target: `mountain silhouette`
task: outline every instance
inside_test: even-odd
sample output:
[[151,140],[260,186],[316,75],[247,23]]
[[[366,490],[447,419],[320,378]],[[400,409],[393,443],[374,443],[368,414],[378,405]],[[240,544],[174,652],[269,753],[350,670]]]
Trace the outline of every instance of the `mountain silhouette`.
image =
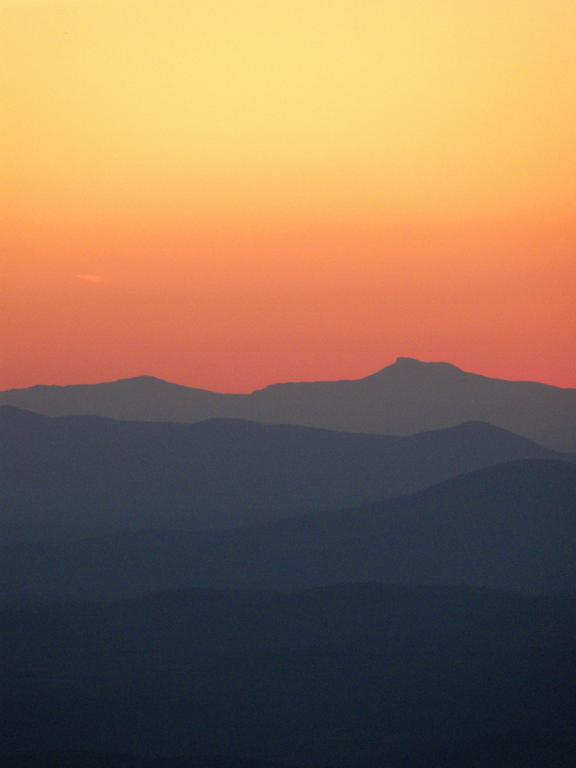
[[130,532],[54,546],[36,544],[6,545],[1,550],[2,574],[0,597],[5,601],[24,599],[109,599],[165,589],[188,587],[289,589],[365,581],[404,584],[460,584],[543,593],[570,591],[576,582],[576,465],[553,461],[527,460],[490,467],[429,488],[419,493],[358,508],[320,512],[223,532],[158,530]]
[[249,394],[224,394],[173,384],[147,376],[94,385],[68,386],[40,386],[0,393],[0,403],[54,416],[71,415],[94,415],[126,420],[194,422],[212,418],[240,418],[266,423],[294,424],[340,431],[394,434],[403,435],[444,428],[470,421],[486,422],[536,440],[559,450],[572,450],[576,444],[576,389],[564,389],[539,383],[505,381],[465,372],[448,363],[427,363],[401,356],[395,363],[372,375],[360,380],[277,384]]
[[401,358],[393,365],[362,380],[274,385],[248,395],[226,395],[176,385],[149,377],[78,387],[39,387],[0,394],[0,679],[3,715],[0,724],[0,764],[20,768],[348,768],[571,767],[576,747],[573,724],[576,677],[576,455],[576,392],[529,382],[507,382],[467,373],[451,365]]
[[516,435],[483,423],[469,423],[443,430],[402,437],[332,432],[304,427],[260,424],[237,420],[211,420],[194,424],[122,422],[96,417],[47,417],[5,406],[0,408],[0,427],[2,431],[0,497],[3,513],[0,525],[0,535],[5,540],[54,542],[123,531],[153,528],[216,529],[246,525],[312,511],[353,506],[413,492],[473,470],[513,460],[559,458],[557,454]]

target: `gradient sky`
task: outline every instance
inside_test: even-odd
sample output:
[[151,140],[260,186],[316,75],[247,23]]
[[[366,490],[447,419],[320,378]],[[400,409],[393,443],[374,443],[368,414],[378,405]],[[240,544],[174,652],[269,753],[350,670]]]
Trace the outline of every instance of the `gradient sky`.
[[449,361],[484,374],[576,386],[576,3],[572,0],[92,0],[0,0],[0,110],[2,365],[0,388],[46,383],[90,382],[148,373],[184,383],[227,391],[245,390],[281,380],[363,376],[389,364],[399,355]]

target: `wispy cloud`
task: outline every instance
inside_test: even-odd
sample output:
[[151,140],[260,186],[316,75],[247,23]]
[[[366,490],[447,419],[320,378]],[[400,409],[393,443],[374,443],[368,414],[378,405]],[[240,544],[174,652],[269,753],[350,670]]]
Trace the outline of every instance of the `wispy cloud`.
[[76,279],[91,283],[101,283],[103,279],[101,275],[91,274],[78,274],[74,276]]

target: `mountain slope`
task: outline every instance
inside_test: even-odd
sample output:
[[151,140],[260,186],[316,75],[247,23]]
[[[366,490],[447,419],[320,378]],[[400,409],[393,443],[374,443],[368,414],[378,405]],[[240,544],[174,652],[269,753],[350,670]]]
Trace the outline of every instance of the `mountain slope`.
[[321,509],[351,506],[415,491],[460,474],[494,464],[525,458],[551,458],[557,455],[515,435],[484,424],[466,424],[454,428],[407,437],[339,433],[292,426],[263,425],[235,420],[213,420],[190,425],[155,423],[121,422],[93,417],[50,418],[4,406],[0,410],[2,478],[0,482],[0,534],[5,540],[56,541],[152,527],[197,529],[234,527]]
[[469,421],[486,422],[525,436],[546,441],[546,445],[562,450],[572,443],[572,437],[576,432],[576,391],[530,382],[510,382],[467,373],[448,363],[425,363],[408,358],[399,358],[396,363],[371,376],[355,381],[296,383],[274,385],[247,395],[228,395],[175,385],[149,376],[101,384],[63,387],[43,386],[0,393],[0,403],[51,415],[89,414],[128,420],[143,420],[193,422],[215,417],[247,419],[267,423],[297,424],[341,431],[404,434],[443,428]]
[[65,605],[0,613],[4,633],[0,661],[5,705],[0,730],[0,750],[94,749],[145,754],[219,753],[308,765],[367,766],[443,765],[430,757],[468,745],[468,758],[459,764],[475,765],[476,751],[503,738],[537,746],[547,766],[557,745],[573,743],[576,614],[574,597],[530,598],[487,590],[429,587],[406,588],[365,584],[288,594],[221,592],[168,593],[105,606]]
[[576,466],[560,462],[527,460],[492,467],[440,484],[415,495],[385,501],[366,507],[322,512],[230,531],[187,533],[181,531],[153,530],[92,539],[60,546],[9,545],[2,549],[1,598],[107,598],[175,587],[256,588],[296,588],[363,581],[411,584],[461,584],[536,592],[558,592],[571,590],[576,582]]

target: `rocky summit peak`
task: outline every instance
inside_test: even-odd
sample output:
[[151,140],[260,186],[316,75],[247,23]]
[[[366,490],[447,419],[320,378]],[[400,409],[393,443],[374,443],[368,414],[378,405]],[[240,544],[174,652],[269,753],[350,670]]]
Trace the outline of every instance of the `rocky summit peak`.
[[398,356],[394,364],[394,365],[399,366],[405,367],[412,366],[421,366],[427,364],[415,358],[403,356]]
[[393,367],[410,368],[440,368],[458,370],[457,366],[447,362],[427,362],[416,359],[417,358],[399,356],[393,366]]
[[450,363],[444,362],[427,362],[419,360],[415,358],[404,356],[398,356],[395,362],[372,375],[368,379],[378,379],[392,375],[401,375],[410,377],[428,374],[438,374],[442,372],[463,374],[460,368]]

